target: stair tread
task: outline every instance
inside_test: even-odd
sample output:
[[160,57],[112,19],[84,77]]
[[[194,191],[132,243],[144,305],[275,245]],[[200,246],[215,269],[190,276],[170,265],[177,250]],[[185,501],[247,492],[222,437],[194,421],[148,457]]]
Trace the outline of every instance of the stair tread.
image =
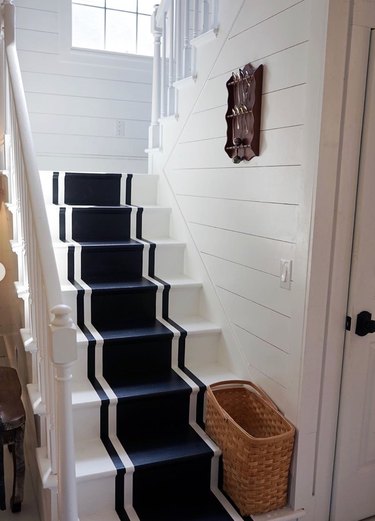
[[103,512],[96,512],[93,514],[83,515],[81,513],[79,517],[80,521],[119,521],[119,517],[115,511],[109,511],[107,510]]
[[88,379],[86,379],[81,381],[72,383],[72,403],[73,407],[98,407],[101,403],[100,398]]
[[125,449],[133,463],[139,469],[146,466],[158,465],[174,461],[193,457],[210,456],[214,455],[208,446],[192,427],[188,426],[183,432],[175,432],[168,436],[165,436],[161,439],[155,438],[151,431],[131,442],[123,443]]
[[103,291],[134,290],[152,289],[156,288],[155,284],[147,279],[143,278],[132,280],[119,281],[99,282],[90,282],[89,285],[93,290],[98,291]]
[[107,249],[112,248],[114,249],[133,246],[135,247],[142,248],[143,246],[141,243],[133,239],[129,239],[127,240],[102,242],[100,241],[84,242],[80,242],[79,245],[85,248],[105,248]]
[[[90,282],[89,285],[94,289],[103,289],[110,288],[117,289],[122,287],[126,288],[134,286],[134,288],[140,286],[156,286],[154,281],[143,277],[138,279],[133,280],[129,280],[109,282]],[[173,287],[183,287],[200,288],[202,285],[202,283],[183,275],[179,276],[167,277],[161,280]]]
[[75,178],[80,177],[86,177],[90,178],[93,177],[95,178],[100,177],[104,178],[113,177],[117,178],[122,176],[122,174],[120,173],[94,172],[84,172],[66,171],[64,176],[71,176]]
[[176,322],[179,326],[187,331],[191,335],[195,334],[208,333],[221,333],[221,327],[214,323],[200,316],[195,315],[185,316],[187,315],[179,317],[172,317],[172,320]]
[[159,280],[161,280],[168,284],[172,287],[194,287],[198,288],[202,287],[202,282],[199,281],[195,279],[193,279],[188,276],[184,274],[179,274],[177,275],[173,275],[169,277],[167,276]]
[[143,381],[138,375],[134,382],[130,377],[127,382],[120,382],[112,381],[111,384],[112,389],[119,399],[123,398],[139,398],[152,396],[154,397],[177,392],[191,392],[190,386],[171,369],[169,372],[162,375],[154,376],[144,376]]
[[51,203],[47,203],[46,206],[48,208],[57,211],[62,208],[68,208],[81,210],[97,210],[100,212],[107,209],[118,211],[125,211],[129,212],[133,209],[131,205],[124,205],[120,204],[116,205],[110,205],[80,204],[74,204],[72,205],[64,203],[57,204]]
[[[101,337],[106,341],[115,342],[119,342],[130,339],[160,337],[160,335],[165,335],[169,336],[173,335],[173,331],[169,329],[163,324],[156,319],[155,321],[146,325],[140,326],[135,325],[130,328],[102,330],[100,332]],[[181,320],[176,321],[180,327],[187,331],[189,335],[197,335],[206,333],[213,334],[220,333],[222,329],[218,325],[203,318],[198,316],[190,316],[188,317],[182,317]],[[87,347],[87,339],[84,333],[78,327],[77,336],[78,346]]]
[[77,480],[87,479],[91,476],[99,477],[115,475],[116,473],[116,469],[112,461],[112,460],[103,444],[99,438],[88,440],[87,439],[75,442],[76,456],[76,472]]
[[135,324],[130,327],[122,329],[116,329],[100,330],[100,334],[105,341],[120,342],[123,340],[131,339],[146,338],[159,337],[162,335],[170,336],[174,334],[170,330],[157,320],[141,325],[137,325]]
[[113,241],[97,241],[83,242],[64,240],[66,241],[57,240],[53,241],[53,249],[57,248],[65,249],[69,247],[79,247],[81,246],[87,248],[106,248],[120,249],[126,247],[135,247],[142,248],[145,246],[137,240],[133,239],[127,239],[129,240]]
[[173,501],[168,501],[161,505],[147,505],[147,501],[143,507],[136,510],[141,521],[230,521],[243,519],[238,515],[234,517],[229,514],[221,504],[213,492],[209,491],[206,496],[197,500],[192,496],[188,501],[174,505]]
[[194,365],[189,366],[188,369],[192,371],[195,375],[200,380],[207,386],[219,381],[234,380],[242,379],[242,376],[231,371],[226,367],[223,366],[218,363],[213,363],[213,362],[208,365],[204,365],[200,364]]

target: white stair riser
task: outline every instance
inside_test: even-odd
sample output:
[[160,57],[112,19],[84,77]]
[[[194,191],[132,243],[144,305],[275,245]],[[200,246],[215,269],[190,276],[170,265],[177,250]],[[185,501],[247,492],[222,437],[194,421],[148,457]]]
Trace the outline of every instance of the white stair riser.
[[[155,175],[143,174],[133,174],[131,185],[132,185],[131,192],[131,203],[136,206],[153,205],[157,205],[157,190],[159,177]],[[40,175],[43,193],[46,204],[52,204],[52,189],[53,171],[41,171]],[[123,175],[126,179],[126,174]]]
[[217,363],[219,356],[219,352],[221,333],[209,334],[201,334],[187,335],[186,342],[185,359],[185,363],[188,368],[200,365],[207,365]]
[[[188,334],[186,341],[186,362],[195,366],[199,361],[203,364],[215,363],[218,361],[220,344],[222,338],[221,333],[215,329],[209,330],[199,333],[189,334],[189,330],[187,328]],[[82,383],[87,377],[87,342],[78,342],[77,359],[73,367],[73,383]],[[97,362],[100,366],[100,359],[102,351],[100,348],[96,348],[96,354]]]
[[[191,316],[199,314],[201,287],[199,284],[186,285],[180,286],[172,286],[169,295],[169,317],[176,320],[185,316]],[[77,319],[76,290],[72,285],[71,289],[63,288],[63,302],[71,308],[72,312],[72,320],[76,323]]]
[[132,182],[132,186],[131,203],[136,206],[153,205],[157,205],[157,194],[158,176],[145,174],[139,174],[133,175]]
[[196,285],[189,286],[172,286],[169,295],[169,316],[178,322],[178,319],[187,316],[194,316],[199,315],[201,290],[201,286],[194,286]]
[[81,405],[78,407],[73,407],[73,414],[74,436],[76,441],[83,440],[87,440],[101,437],[100,436],[100,402],[98,397],[98,404],[94,407],[91,403],[85,407]]
[[155,275],[162,279],[177,276],[183,274],[185,245],[181,244],[157,245],[155,252]]
[[170,223],[170,208],[145,208],[143,212],[142,221],[142,234],[143,238],[150,240],[169,237]]
[[[142,234],[143,238],[150,240],[169,237],[170,219],[170,208],[156,208],[145,208],[143,212],[142,221]],[[47,208],[48,220],[49,220],[52,239],[54,241],[60,240],[59,219],[59,207],[50,204]]]
[[[178,244],[158,244],[155,251],[155,275],[161,279],[165,279],[177,277],[183,275],[185,245],[177,243]],[[54,247],[55,256],[59,274],[60,280],[63,284],[67,282],[67,265],[68,245],[61,242],[55,242]]]
[[[112,510],[115,503],[115,476],[108,476],[108,477],[78,481],[77,485],[78,507],[78,511],[80,515],[88,515],[93,514],[98,511]],[[100,472],[99,467],[97,472]]]

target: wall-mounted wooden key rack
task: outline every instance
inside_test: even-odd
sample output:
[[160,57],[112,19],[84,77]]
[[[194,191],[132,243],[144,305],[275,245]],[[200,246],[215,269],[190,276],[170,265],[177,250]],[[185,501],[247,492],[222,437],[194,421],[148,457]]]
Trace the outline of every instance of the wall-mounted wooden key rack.
[[225,151],[234,163],[239,163],[244,160],[248,161],[259,154],[262,90],[263,64],[256,69],[249,63],[242,69],[237,72],[233,72],[226,84],[228,92],[228,108],[226,113],[227,129],[227,141],[225,145]]

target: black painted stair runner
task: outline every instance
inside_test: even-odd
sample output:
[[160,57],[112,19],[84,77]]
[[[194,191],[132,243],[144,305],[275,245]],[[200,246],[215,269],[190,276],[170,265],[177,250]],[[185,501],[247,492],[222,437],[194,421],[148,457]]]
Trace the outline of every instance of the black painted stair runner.
[[[69,243],[71,239],[80,244],[81,258],[81,274],[74,273],[75,255],[79,254],[73,241],[68,248],[68,278],[77,289],[77,322],[89,341],[87,370],[89,379],[101,398],[101,438],[117,469],[116,484],[116,512],[121,520],[131,520],[124,504],[124,476],[126,471],[108,436],[108,416],[109,400],[95,376],[95,340],[84,320],[84,291],[80,279],[91,288],[91,322],[103,339],[103,375],[118,398],[116,434],[135,467],[133,478],[133,506],[140,521],[225,521],[234,520],[210,489],[212,451],[189,422],[189,406],[192,389],[172,368],[171,355],[173,332],[156,318],[156,299],[157,285],[152,279],[164,284],[162,318],[180,332],[178,365],[199,387],[196,421],[202,426],[204,385],[185,367],[184,356],[186,332],[168,317],[168,301],[169,285],[154,276],[155,244],[149,244],[148,279],[142,273],[144,242],[150,242],[142,239],[142,208],[131,206],[131,174],[126,177],[126,205],[120,205],[120,190],[121,174],[98,174],[54,173],[53,184],[53,203],[58,204],[59,193],[63,192],[60,210],[60,239]],[[131,237],[131,211],[137,212],[136,238]],[[67,205],[71,207],[71,238],[67,238]]]

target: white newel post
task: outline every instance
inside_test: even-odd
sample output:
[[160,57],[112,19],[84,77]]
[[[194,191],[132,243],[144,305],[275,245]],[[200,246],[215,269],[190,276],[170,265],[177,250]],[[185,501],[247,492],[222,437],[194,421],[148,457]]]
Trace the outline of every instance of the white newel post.
[[75,457],[72,408],[72,392],[71,385],[73,364],[77,358],[76,337],[76,329],[70,317],[71,308],[62,304],[54,307],[51,311],[54,316],[50,326],[52,351],[51,355],[55,371],[56,403],[57,441],[58,482],[57,486],[58,504],[58,515],[59,521],[78,521],[77,495],[75,465]]
[[149,149],[159,147],[159,123],[161,99],[161,40],[162,30],[157,25],[157,13],[158,5],[155,5],[153,14],[151,20],[151,27],[154,38],[154,47],[153,70],[152,99],[152,106],[151,123],[149,131]]

